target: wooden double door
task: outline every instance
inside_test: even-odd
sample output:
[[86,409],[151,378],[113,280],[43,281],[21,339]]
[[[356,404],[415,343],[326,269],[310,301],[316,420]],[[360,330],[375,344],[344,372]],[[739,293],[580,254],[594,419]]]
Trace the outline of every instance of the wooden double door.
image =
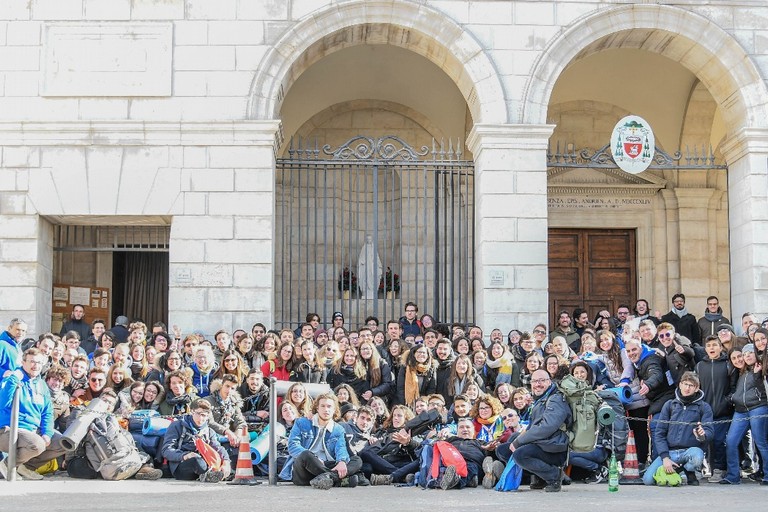
[[631,305],[635,302],[637,288],[635,231],[626,229],[565,229],[551,228],[549,232],[549,290],[551,325],[555,326],[559,311],[566,310],[571,314],[575,308],[580,307],[589,311],[590,323],[600,310],[606,309],[614,315],[620,303]]

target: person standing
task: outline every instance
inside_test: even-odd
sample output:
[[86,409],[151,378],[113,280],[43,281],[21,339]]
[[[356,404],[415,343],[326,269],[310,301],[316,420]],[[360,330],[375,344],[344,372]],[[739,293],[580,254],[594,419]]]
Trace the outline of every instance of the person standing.
[[719,304],[719,299],[715,296],[711,296],[707,298],[707,305],[703,316],[698,320],[697,324],[699,328],[701,339],[703,340],[708,336],[716,336],[720,325],[725,324],[731,324],[730,320],[723,315],[723,311]]
[[85,315],[84,306],[80,304],[75,304],[72,309],[70,319],[63,324],[60,332],[60,336],[63,337],[70,331],[76,331],[79,335],[81,340],[86,340],[91,333],[91,325],[85,321],[84,317]]
[[677,333],[687,338],[695,345],[701,345],[701,333],[695,316],[687,311],[685,304],[686,300],[685,295],[681,293],[676,293],[672,298],[672,307],[670,311],[661,318],[661,322],[666,322],[672,325]]
[[21,367],[22,359],[21,342],[27,330],[27,323],[18,318],[14,318],[10,323],[8,329],[0,334],[0,378],[4,378],[7,374]]

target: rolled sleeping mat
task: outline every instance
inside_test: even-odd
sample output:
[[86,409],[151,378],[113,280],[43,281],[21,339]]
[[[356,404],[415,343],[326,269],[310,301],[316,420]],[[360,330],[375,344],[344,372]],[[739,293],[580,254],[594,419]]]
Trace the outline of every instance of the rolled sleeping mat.
[[145,436],[152,436],[159,437],[164,436],[172,421],[170,419],[157,416],[145,418],[141,432]]
[[98,398],[94,398],[89,404],[69,426],[62,435],[61,444],[67,451],[71,451],[75,450],[87,433],[91,423],[99,415],[107,412],[107,403]]
[[621,386],[617,387],[611,388],[606,388],[605,391],[609,391],[615,393],[623,404],[627,404],[631,403],[632,399],[632,389],[628,386]]
[[[269,427],[266,427],[261,433],[250,445],[251,449],[251,460],[254,465],[266,461],[269,451]],[[286,435],[285,427],[281,424],[277,422],[275,430],[277,437],[284,436]]]
[[143,430],[144,421],[149,417],[154,417],[159,415],[158,411],[152,410],[139,410],[132,412],[128,419],[129,425],[128,431],[133,432],[142,432]]
[[136,443],[140,450],[151,456],[149,457],[155,458],[158,454],[160,450],[160,446],[162,441],[162,437],[156,436],[147,436],[141,435],[138,443]]
[[600,425],[609,426],[613,424],[616,418],[616,413],[612,407],[608,404],[604,404],[597,410],[597,419]]

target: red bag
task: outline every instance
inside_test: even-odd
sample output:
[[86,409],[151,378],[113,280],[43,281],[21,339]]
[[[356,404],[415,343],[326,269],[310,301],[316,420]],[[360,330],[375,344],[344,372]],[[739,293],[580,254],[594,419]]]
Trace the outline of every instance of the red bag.
[[217,451],[201,438],[195,438],[195,447],[206,463],[211,470],[217,471],[221,468],[222,462],[221,457]]
[[433,455],[431,473],[433,478],[438,478],[439,474],[440,466],[455,466],[457,474],[461,477],[467,477],[468,471],[466,462],[456,447],[445,441],[436,441],[433,446]]

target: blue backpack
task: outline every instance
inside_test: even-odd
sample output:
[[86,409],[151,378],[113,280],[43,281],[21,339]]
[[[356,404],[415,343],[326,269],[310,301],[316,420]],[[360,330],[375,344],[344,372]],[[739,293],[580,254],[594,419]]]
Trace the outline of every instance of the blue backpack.
[[513,458],[511,456],[495,487],[495,490],[504,492],[509,491],[515,491],[519,488],[522,478],[523,469],[517,465]]

